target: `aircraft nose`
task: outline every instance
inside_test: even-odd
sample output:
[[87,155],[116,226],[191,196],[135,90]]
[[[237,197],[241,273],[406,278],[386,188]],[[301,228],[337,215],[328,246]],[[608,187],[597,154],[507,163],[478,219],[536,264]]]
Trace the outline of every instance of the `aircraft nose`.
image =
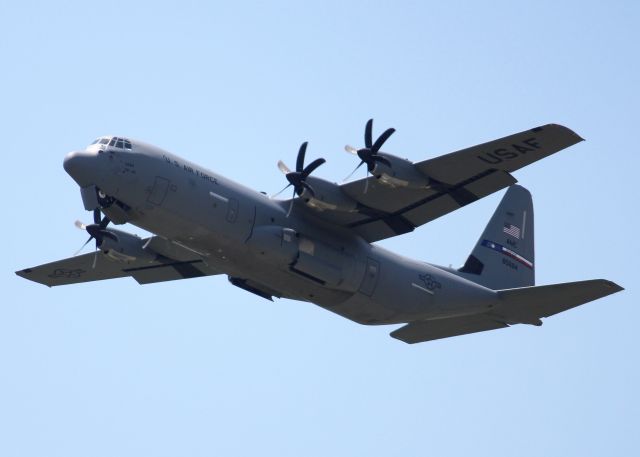
[[73,151],[66,155],[63,162],[63,166],[66,172],[82,187],[89,185],[94,184],[93,179],[95,174],[96,160],[95,154],[84,151]]

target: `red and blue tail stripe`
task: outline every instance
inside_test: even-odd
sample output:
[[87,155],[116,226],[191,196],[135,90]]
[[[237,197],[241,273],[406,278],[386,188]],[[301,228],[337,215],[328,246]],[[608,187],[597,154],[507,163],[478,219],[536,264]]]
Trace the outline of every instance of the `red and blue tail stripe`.
[[522,256],[502,245],[485,239],[481,242],[482,246],[483,246],[496,251],[522,264],[531,269],[533,269],[533,263]]

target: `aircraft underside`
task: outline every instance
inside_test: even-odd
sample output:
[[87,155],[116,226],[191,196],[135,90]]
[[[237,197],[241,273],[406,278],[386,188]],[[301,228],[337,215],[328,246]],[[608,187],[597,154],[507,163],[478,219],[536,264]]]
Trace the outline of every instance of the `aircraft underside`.
[[[293,191],[293,199],[275,200],[153,146],[121,137],[101,137],[85,150],[71,153],[65,158],[64,168],[79,185],[85,209],[93,212],[93,224],[76,223],[95,244],[97,251],[15,272],[22,277],[50,286],[131,277],[141,284],[225,274],[231,284],[266,299],[283,298],[308,301],[361,324],[407,324],[391,334],[396,338],[411,343],[507,327],[516,324],[542,325],[541,319],[623,289],[608,280],[593,280],[536,287],[535,281],[533,205],[530,193],[516,184],[511,172],[583,140],[567,128],[551,124],[415,164],[380,150],[394,131],[389,128],[373,142],[371,120],[365,128],[365,148],[346,147],[368,169],[368,177],[338,185],[312,175],[326,160],[318,158],[305,166],[306,142],[300,147],[294,171],[280,161],[278,165]],[[417,227],[506,187],[507,192],[461,269],[444,268],[395,254],[373,243],[379,240],[411,232]],[[130,223],[155,234],[144,239],[109,225]]]

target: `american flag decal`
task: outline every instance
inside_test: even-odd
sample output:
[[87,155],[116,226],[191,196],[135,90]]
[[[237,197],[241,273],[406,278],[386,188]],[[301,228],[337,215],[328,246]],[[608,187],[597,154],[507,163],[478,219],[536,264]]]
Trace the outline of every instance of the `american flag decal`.
[[517,239],[520,239],[520,228],[512,224],[506,223],[504,225],[503,232]]

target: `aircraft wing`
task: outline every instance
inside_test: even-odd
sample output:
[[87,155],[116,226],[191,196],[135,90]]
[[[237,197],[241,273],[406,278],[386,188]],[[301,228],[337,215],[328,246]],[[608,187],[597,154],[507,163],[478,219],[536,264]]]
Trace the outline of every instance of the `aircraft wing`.
[[439,184],[427,189],[412,189],[386,186],[373,177],[344,184],[340,187],[346,194],[358,202],[358,212],[318,211],[317,216],[330,222],[353,230],[369,242],[373,242],[409,232],[415,228],[517,182],[510,173],[525,166],[584,140],[568,128],[554,124],[548,124],[499,139],[420,162],[415,163],[416,169]]
[[125,277],[129,276],[135,279],[138,283],[144,284],[212,275],[220,273],[207,265],[201,257],[192,252],[159,237],[152,237],[147,247],[155,256],[152,260],[146,259],[138,259],[129,263],[113,260],[102,252],[90,253],[69,258],[22,270],[15,272],[19,276],[51,287],[56,286]]

